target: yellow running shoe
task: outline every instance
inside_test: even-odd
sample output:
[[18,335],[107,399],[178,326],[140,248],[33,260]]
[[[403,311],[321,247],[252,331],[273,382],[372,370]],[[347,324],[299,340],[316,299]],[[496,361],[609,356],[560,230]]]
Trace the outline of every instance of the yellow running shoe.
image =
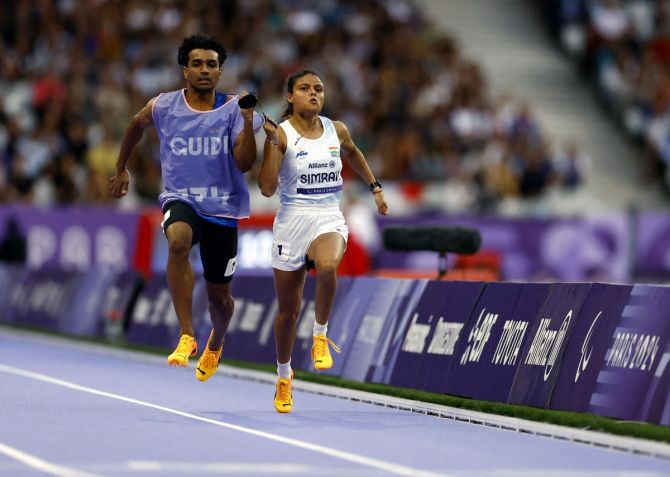
[[341,352],[340,348],[331,340],[322,335],[313,336],[313,345],[311,351],[311,357],[313,361],[315,369],[320,370],[326,370],[332,368],[333,362],[328,345],[330,344],[337,353]]
[[293,403],[292,396],[292,386],[293,372],[291,372],[291,378],[278,378],[276,385],[276,390],[274,398],[274,405],[277,412],[282,413],[287,413],[291,412]]
[[198,380],[203,382],[210,378],[217,371],[220,361],[223,347],[222,345],[218,351],[212,351],[209,349],[209,345],[213,331],[212,331],[208,340],[207,345],[198,362],[195,373]]
[[185,334],[180,337],[179,342],[174,352],[168,356],[167,361],[169,365],[185,367],[187,366],[189,357],[195,356],[197,353],[197,343],[194,337]]

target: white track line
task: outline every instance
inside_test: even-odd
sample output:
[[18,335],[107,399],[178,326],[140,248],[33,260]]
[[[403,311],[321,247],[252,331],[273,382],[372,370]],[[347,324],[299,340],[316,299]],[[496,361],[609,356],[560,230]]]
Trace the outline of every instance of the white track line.
[[[192,473],[206,473],[227,474],[239,475],[244,474],[249,474],[254,476],[265,475],[275,476],[284,474],[325,475],[322,468],[297,464],[271,463],[264,464],[256,463],[212,462],[208,463],[196,462],[136,461],[128,461],[127,468],[133,471],[150,472],[157,472],[161,473],[170,472],[176,474],[181,472]],[[336,473],[332,473],[329,475],[341,475],[342,473],[339,469]]]
[[32,468],[48,474],[60,477],[103,477],[98,474],[93,474],[53,464],[34,456],[4,444],[0,443],[0,453],[5,455],[10,458],[18,461]]
[[182,411],[119,395],[76,384],[46,375],[25,370],[11,366],[0,364],[0,371],[18,376],[32,379],[99,396],[117,400],[153,409],[218,426],[300,448],[308,450],[358,464],[386,471],[396,475],[419,477],[450,477],[445,474],[440,474],[391,463],[351,453],[317,445],[311,443],[229,423],[199,416]]

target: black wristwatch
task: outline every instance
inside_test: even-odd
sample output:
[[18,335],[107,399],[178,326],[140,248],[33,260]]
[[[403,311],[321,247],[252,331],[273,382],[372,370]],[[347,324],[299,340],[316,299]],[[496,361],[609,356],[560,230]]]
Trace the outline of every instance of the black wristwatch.
[[374,189],[378,187],[381,189],[382,189],[382,187],[381,183],[377,180],[376,180],[369,184],[369,188],[371,192],[375,190]]

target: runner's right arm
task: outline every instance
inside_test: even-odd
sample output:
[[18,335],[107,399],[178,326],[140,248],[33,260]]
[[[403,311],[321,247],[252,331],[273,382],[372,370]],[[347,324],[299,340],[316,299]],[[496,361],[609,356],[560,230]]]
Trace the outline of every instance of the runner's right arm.
[[113,195],[117,198],[121,198],[127,194],[130,177],[127,167],[128,161],[132,152],[143,136],[144,129],[153,126],[154,122],[152,112],[153,105],[156,98],[152,98],[133,118],[130,123],[125,132],[116,165],[116,174],[109,180],[111,181],[110,188]]
[[279,128],[273,120],[266,118],[263,126],[266,134],[266,139],[263,154],[263,160],[258,178],[258,185],[263,195],[267,197],[271,197],[275,193],[278,186],[279,171],[287,146],[287,138],[282,128]]

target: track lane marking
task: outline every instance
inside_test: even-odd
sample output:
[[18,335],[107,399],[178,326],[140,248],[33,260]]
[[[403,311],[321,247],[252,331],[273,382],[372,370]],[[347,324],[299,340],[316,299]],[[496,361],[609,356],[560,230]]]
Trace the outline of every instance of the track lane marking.
[[32,468],[48,474],[60,477],[104,477],[99,474],[93,474],[54,464],[10,446],[0,443],[0,453],[5,455],[10,458],[20,462]]
[[18,376],[32,379],[64,387],[70,389],[137,405],[165,412],[198,421],[207,423],[281,443],[308,450],[365,466],[383,470],[396,475],[416,477],[454,477],[446,474],[424,471],[399,464],[395,464],[345,451],[333,449],[292,438],[285,437],[267,432],[232,424],[222,421],[199,416],[186,412],[124,396],[88,387],[42,374],[3,364],[0,364],[0,371]]
[[[297,464],[287,464],[278,462],[268,463],[224,462],[210,462],[206,463],[194,461],[127,461],[127,468],[132,471],[165,473],[166,472],[177,473],[181,472],[192,473],[205,473],[242,475],[250,475],[257,476],[264,475],[275,476],[288,474],[294,476],[298,474],[303,475],[333,475],[340,476],[347,473],[338,468],[328,472],[320,467]],[[360,467],[355,468],[360,471]]]

